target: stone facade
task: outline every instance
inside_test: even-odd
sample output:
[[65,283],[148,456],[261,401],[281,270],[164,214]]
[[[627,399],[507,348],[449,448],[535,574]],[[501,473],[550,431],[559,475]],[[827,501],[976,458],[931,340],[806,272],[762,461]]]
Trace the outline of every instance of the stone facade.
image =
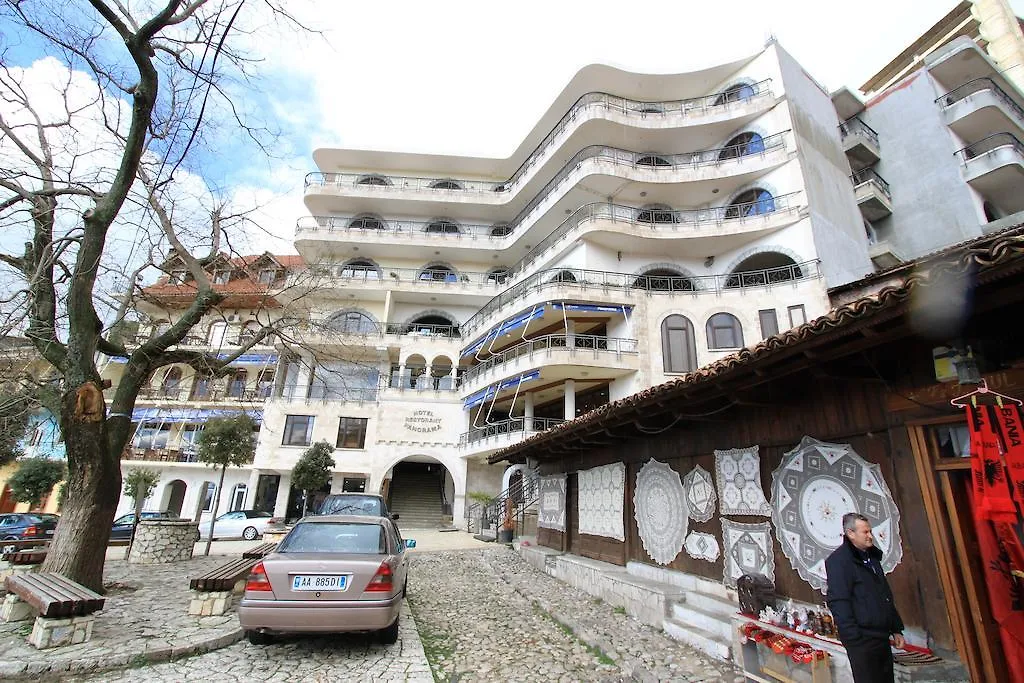
[[198,524],[191,521],[143,520],[138,525],[134,542],[131,548],[128,562],[138,564],[163,564],[191,559],[198,532]]
[[[189,616],[219,616],[224,614],[229,610],[232,605],[233,599],[233,591],[212,591],[208,592],[198,591],[193,591],[191,599],[189,603],[188,612]],[[244,589],[244,582],[240,582],[243,587]]]
[[29,642],[38,649],[45,649],[86,642],[91,639],[93,624],[95,620],[95,615],[82,616],[63,618],[52,618],[36,617],[32,632],[29,637]]

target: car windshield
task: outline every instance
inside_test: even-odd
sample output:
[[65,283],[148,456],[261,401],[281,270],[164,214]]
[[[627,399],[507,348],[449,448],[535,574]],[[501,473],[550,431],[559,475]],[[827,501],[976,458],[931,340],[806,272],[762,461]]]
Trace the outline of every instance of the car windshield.
[[251,511],[246,514],[250,518],[268,518],[272,517],[271,513],[263,511]]
[[320,509],[319,514],[323,515],[342,514],[350,514],[370,516],[382,516],[381,500],[375,497],[367,496],[345,496],[343,497],[330,497],[326,499]]
[[380,525],[374,524],[344,523],[324,523],[308,522],[298,524],[280,543],[276,550],[280,553],[328,552],[362,554],[385,554],[387,547],[384,530]]

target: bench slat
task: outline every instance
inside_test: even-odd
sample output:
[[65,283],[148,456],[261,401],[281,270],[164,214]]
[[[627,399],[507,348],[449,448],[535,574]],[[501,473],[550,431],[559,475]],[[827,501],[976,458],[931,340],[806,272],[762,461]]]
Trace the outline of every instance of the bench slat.
[[243,552],[242,558],[261,558],[269,554],[275,550],[278,543],[268,542],[255,547]]
[[78,584],[67,579],[61,575],[49,573],[50,574],[39,574],[39,583],[56,596],[60,596],[63,600],[62,609],[66,609],[69,615],[78,615],[87,614],[101,608],[106,599],[94,592]]
[[241,558],[215,568],[203,575],[190,579],[190,589],[201,591],[215,591],[230,590],[238,580],[246,577],[259,558]]
[[63,617],[89,614],[103,607],[105,598],[85,587],[59,574],[53,573],[37,573],[7,576],[4,583],[8,591],[15,594],[35,609],[42,617]]

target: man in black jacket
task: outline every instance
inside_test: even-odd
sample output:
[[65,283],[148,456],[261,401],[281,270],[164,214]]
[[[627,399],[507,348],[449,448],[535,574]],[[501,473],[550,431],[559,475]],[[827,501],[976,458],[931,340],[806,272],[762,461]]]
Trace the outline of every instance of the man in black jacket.
[[905,643],[902,633],[904,627],[893,601],[893,597],[880,562],[883,553],[874,546],[872,529],[865,515],[850,512],[843,516],[844,539],[842,544],[827,558],[825,565],[827,577],[827,602],[839,631],[839,636],[848,654],[855,683],[892,683],[894,679],[893,661],[889,637],[897,648],[902,648]]

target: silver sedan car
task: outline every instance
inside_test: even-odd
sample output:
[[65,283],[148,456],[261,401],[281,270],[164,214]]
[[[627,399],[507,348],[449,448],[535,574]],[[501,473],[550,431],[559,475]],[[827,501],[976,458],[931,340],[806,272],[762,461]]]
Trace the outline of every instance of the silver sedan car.
[[409,564],[406,548],[415,547],[415,541],[402,539],[396,526],[390,519],[348,515],[303,517],[279,544],[276,551],[255,565],[247,581],[238,612],[241,626],[252,644],[269,644],[275,635],[287,633],[376,631],[384,644],[397,642],[400,607],[406,591]]

